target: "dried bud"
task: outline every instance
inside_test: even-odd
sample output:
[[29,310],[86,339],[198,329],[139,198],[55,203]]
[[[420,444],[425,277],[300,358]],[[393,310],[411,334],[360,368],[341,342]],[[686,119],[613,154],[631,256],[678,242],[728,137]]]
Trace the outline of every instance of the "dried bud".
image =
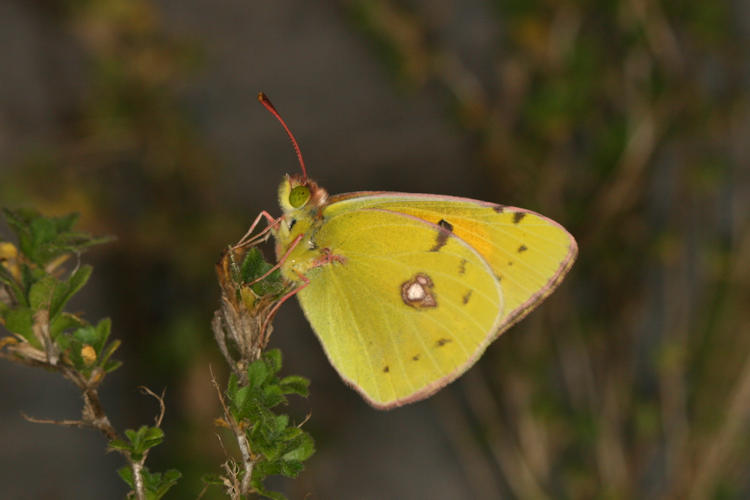
[[81,357],[87,366],[91,366],[97,359],[97,355],[95,349],[91,345],[85,344],[82,348],[80,352]]
[[12,243],[6,242],[0,242],[0,265],[10,272],[13,277],[18,280],[20,279],[20,271],[17,260],[18,254],[18,250]]

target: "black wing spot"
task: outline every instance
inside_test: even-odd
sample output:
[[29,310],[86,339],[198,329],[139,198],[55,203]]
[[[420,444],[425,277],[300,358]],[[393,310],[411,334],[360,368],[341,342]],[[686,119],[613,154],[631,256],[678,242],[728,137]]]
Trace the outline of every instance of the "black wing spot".
[[288,230],[291,231],[295,225],[297,221],[296,219],[292,219],[289,223]]
[[524,218],[526,214],[521,212],[515,212],[513,218],[513,223],[516,224],[520,223],[520,221]]
[[462,259],[459,264],[459,266],[458,273],[461,275],[465,274],[466,270],[466,265],[468,262],[466,259]]
[[517,251],[519,253],[521,253],[529,249],[528,248],[526,245],[522,244],[523,245],[520,245]]
[[466,305],[469,301],[471,297],[473,290],[468,290],[468,292],[462,297],[462,301],[463,305]]
[[390,370],[388,365],[386,365],[385,367],[384,365],[383,371],[384,373],[388,373]]
[[447,242],[449,237],[453,230],[453,225],[442,218],[437,224],[438,228],[438,233],[436,239],[435,245],[430,249],[430,252],[436,252],[440,250]]
[[443,219],[442,219],[438,222],[438,226],[450,232],[454,231],[453,230],[453,225],[447,221]]
[[507,265],[510,266],[512,266],[513,265],[513,261],[508,261]]
[[500,205],[495,205],[494,204],[493,209],[496,213],[503,213],[504,211],[504,206]]
[[414,361],[418,361],[420,358],[420,354],[415,354],[417,355],[412,356],[412,360]]
[[441,338],[436,341],[436,347],[441,347],[453,340],[446,338]]

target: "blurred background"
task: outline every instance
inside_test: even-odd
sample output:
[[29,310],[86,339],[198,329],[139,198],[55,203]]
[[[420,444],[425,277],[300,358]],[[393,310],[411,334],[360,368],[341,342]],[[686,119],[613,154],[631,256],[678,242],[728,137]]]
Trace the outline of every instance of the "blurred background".
[[[110,315],[125,364],[101,388],[102,401],[119,429],[150,423],[158,408],[136,388],[167,389],[166,441],[150,457],[151,470],[180,469],[185,475],[169,498],[196,498],[203,473],[216,472],[224,458],[211,421],[221,412],[209,381],[209,364],[223,379],[227,372],[208,326],[219,297],[213,266],[225,245],[238,240],[259,210],[277,213],[276,188],[283,174],[299,169],[292,148],[278,123],[255,101],[258,90],[267,92],[298,138],[311,176],[332,193],[371,189],[453,194],[530,208],[561,222],[579,239],[580,257],[563,285],[535,313],[503,335],[465,376],[427,401],[388,412],[374,411],[337,378],[294,300],[280,310],[271,344],[284,350],[286,372],[311,378],[310,400],[297,400],[290,409],[315,437],[318,450],[299,478],[272,484],[292,498],[354,499],[608,498],[746,498],[750,497],[750,58],[750,4],[742,1],[576,0],[335,0],[322,2],[227,0],[0,0],[0,206],[33,207],[49,215],[80,211],[84,230],[117,236],[117,241],[86,254],[96,271],[89,287],[73,306],[92,322]],[[80,412],[79,394],[59,377],[5,362],[0,365],[0,498],[94,499],[120,498],[127,489],[115,473],[121,459],[104,453],[104,440],[94,432],[30,424],[18,412],[42,418],[75,418]],[[204,498],[224,498],[217,489]]]

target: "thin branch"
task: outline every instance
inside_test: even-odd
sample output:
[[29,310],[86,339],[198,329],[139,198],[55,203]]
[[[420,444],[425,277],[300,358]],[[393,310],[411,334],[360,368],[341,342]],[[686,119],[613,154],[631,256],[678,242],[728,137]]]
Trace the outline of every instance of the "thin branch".
[[166,388],[162,390],[161,395],[157,395],[146,386],[139,386],[139,388],[143,394],[151,396],[157,400],[159,404],[160,408],[159,414],[155,419],[155,427],[161,427],[161,424],[165,415],[165,406],[164,397],[166,392]]
[[231,470],[230,464],[235,465],[234,461],[230,458],[220,435],[216,433],[216,436],[223,451],[225,456],[229,458],[221,465],[227,473],[227,476],[222,476],[224,484],[227,489],[227,493],[232,500],[241,500],[240,485],[237,479],[237,471]]
[[23,412],[20,412],[22,417],[26,420],[33,423],[44,424],[48,424],[61,426],[66,427],[90,428],[94,427],[91,423],[83,420],[66,420],[42,419],[30,416]]
[[57,366],[59,360],[60,354],[56,344],[51,339],[49,331],[49,311],[46,309],[40,309],[34,314],[32,328],[34,335],[44,347],[46,355],[46,359],[51,366]]
[[211,367],[209,367],[211,375],[211,382],[215,389],[224,413],[226,422],[227,422],[235,435],[239,447],[242,455],[244,473],[239,491],[242,495],[250,493],[251,487],[252,472],[255,463],[248,439],[243,429],[241,429],[237,422],[228,409],[219,385]]
[[[38,352],[42,352],[36,350],[27,343],[18,344],[20,345],[8,347],[7,350],[0,350],[0,358],[4,359],[31,367],[42,368],[48,370],[57,370],[57,368],[49,364],[43,356],[41,358],[24,356],[21,352],[32,349]],[[28,346],[29,349],[24,349],[24,346]]]
[[104,411],[96,389],[88,389],[83,392],[84,404],[84,408],[82,412],[84,420],[91,422],[92,426],[96,428],[106,436],[108,442],[118,438],[118,434],[110,422],[109,419]]
[[222,354],[230,367],[234,370],[236,362],[229,352],[226,342],[226,333],[224,329],[224,323],[222,319],[222,309],[215,311],[211,326],[214,333],[214,336]]
[[238,445],[241,451],[245,471],[242,479],[240,491],[244,494],[250,493],[250,489],[253,469],[255,463],[246,434],[235,425],[233,425],[233,429],[237,438]]

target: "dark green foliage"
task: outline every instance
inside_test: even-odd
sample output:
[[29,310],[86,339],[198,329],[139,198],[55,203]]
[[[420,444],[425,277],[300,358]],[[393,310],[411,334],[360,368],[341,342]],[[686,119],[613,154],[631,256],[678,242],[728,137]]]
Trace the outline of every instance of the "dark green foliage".
[[[234,278],[237,283],[245,284],[250,283],[259,278],[269,271],[272,265],[266,261],[258,248],[252,247],[247,252],[244,257],[242,264],[233,270]],[[280,270],[276,269],[264,279],[251,286],[252,290],[259,296],[270,295],[276,295],[282,292],[285,287],[281,275]]]
[[111,237],[95,238],[86,233],[73,231],[73,227],[79,216],[74,213],[59,217],[45,217],[32,210],[15,210],[3,209],[4,216],[8,224],[17,235],[20,251],[33,263],[40,267],[47,265],[52,260],[65,254],[81,252],[88,247],[110,241]]
[[298,426],[291,423],[287,415],[278,415],[272,409],[287,402],[286,394],[295,394],[307,397],[309,381],[300,376],[291,376],[280,378],[276,375],[281,370],[281,352],[275,349],[263,353],[262,357],[249,365],[247,371],[248,385],[240,386],[236,377],[232,374],[227,389],[231,415],[243,427],[255,459],[251,483],[257,492],[267,497],[276,499],[284,496],[264,489],[263,482],[269,475],[280,475],[288,477],[295,477],[303,470],[303,464],[314,452],[314,443],[312,437]]
[[0,266],[0,281],[7,289],[10,301],[0,306],[0,316],[7,330],[19,336],[33,347],[40,350],[44,349],[42,336],[34,330],[35,318],[39,313],[47,315],[43,322],[47,324],[50,342],[54,342],[63,354],[67,363],[88,378],[96,367],[108,373],[117,368],[121,363],[108,359],[119,346],[119,341],[107,342],[112,322],[107,318],[103,319],[95,326],[89,324],[83,319],[63,310],[71,299],[87,282],[92,272],[92,267],[88,265],[76,266],[72,271],[66,271],[62,265],[72,254],[77,256],[91,246],[109,241],[113,238],[94,237],[86,233],[74,231],[73,226],[79,217],[75,214],[59,217],[45,217],[33,211],[3,209],[6,221],[16,234],[18,241],[18,254],[11,260],[6,257],[6,266]]
[[[144,468],[141,472],[144,481],[146,500],[156,500],[160,499],[168,492],[171,487],[175,485],[182,475],[177,469],[170,469],[163,473],[152,473]],[[133,470],[129,467],[123,467],[117,470],[120,476],[131,488],[135,488],[133,477]]]
[[63,266],[71,255],[79,256],[87,247],[105,242],[111,238],[95,238],[85,233],[72,231],[77,218],[76,214],[60,217],[43,217],[35,212],[3,210],[7,221],[17,235],[18,247],[0,239],[0,293],[0,317],[6,329],[16,336],[3,338],[4,355],[15,360],[40,365],[52,370],[58,370],[86,393],[81,423],[98,429],[109,438],[108,449],[121,453],[130,463],[117,472],[133,490],[128,496],[135,497],[134,467],[138,469],[143,482],[145,498],[155,500],[162,498],[182,475],[174,469],[163,473],[150,473],[143,463],[149,450],[163,441],[165,433],[158,427],[143,426],[136,431],[125,430],[126,440],[118,437],[100,406],[96,389],[106,374],[120,367],[120,362],[109,359],[120,344],[119,340],[109,341],[111,322],[107,317],[94,324],[63,310],[73,296],[86,284],[92,272],[91,266],[77,264],[71,271]]
[[[111,372],[120,366],[121,362],[108,359],[120,345],[120,341],[116,340],[108,344],[106,342],[110,332],[111,323],[108,317],[100,321],[96,326],[88,325],[78,328],[69,335],[64,335],[59,337],[58,343],[68,355],[74,367],[79,371],[88,376],[95,367],[99,367],[105,372]],[[83,353],[86,346],[90,346],[95,354],[95,358],[87,358]]]
[[128,440],[127,442],[120,439],[115,439],[109,443],[110,448],[118,450],[127,450],[135,460],[140,460],[147,450],[160,444],[164,438],[164,432],[158,427],[141,426],[137,431],[130,429],[125,430],[125,434]]

